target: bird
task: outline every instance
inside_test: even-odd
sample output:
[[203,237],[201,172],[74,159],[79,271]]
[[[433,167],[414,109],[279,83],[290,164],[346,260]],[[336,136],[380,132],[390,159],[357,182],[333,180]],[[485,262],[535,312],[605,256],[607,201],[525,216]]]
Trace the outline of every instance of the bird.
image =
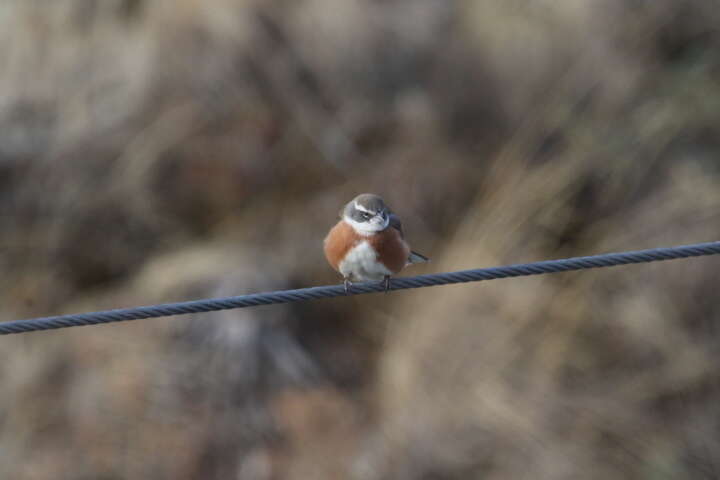
[[340,212],[340,221],[333,226],[324,240],[324,253],[331,267],[342,275],[346,295],[353,281],[383,281],[386,293],[389,289],[391,275],[397,274],[405,267],[412,264],[428,262],[429,258],[411,250],[404,237],[401,221],[388,207],[380,196],[368,192],[357,196],[345,205]]

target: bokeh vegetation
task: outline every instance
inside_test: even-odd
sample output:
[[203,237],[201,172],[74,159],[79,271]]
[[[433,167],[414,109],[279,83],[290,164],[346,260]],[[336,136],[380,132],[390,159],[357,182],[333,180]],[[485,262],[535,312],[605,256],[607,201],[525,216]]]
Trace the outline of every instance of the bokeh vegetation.
[[[400,216],[413,246],[434,259],[410,274],[714,240],[720,237],[720,12],[716,0],[500,0],[494,1],[370,0],[5,0],[0,10],[0,294],[3,320],[338,282],[322,256],[321,242],[343,203],[365,190],[381,194]],[[719,260],[702,259],[367,296],[4,337],[0,341],[0,477],[29,479],[409,479],[716,478],[720,475]]]

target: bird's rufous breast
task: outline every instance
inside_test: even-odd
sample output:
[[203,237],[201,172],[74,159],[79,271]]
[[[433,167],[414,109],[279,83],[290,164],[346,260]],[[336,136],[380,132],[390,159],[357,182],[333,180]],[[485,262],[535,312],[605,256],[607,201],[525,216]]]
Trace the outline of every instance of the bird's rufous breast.
[[400,233],[396,228],[389,227],[384,230],[366,238],[378,254],[378,258],[388,270],[397,273],[403,269],[407,264],[410,253],[410,249]]
[[339,271],[339,265],[351,249],[362,241],[367,241],[378,254],[378,260],[389,270],[394,273],[398,273],[407,263],[410,254],[410,250],[399,231],[392,227],[368,236],[359,235],[347,222],[340,220],[330,231],[324,241],[324,253],[329,263],[334,269]]
[[355,246],[359,241],[360,237],[349,224],[341,220],[329,232],[324,241],[324,251],[326,258],[332,267],[338,272],[340,263],[345,257],[349,250]]

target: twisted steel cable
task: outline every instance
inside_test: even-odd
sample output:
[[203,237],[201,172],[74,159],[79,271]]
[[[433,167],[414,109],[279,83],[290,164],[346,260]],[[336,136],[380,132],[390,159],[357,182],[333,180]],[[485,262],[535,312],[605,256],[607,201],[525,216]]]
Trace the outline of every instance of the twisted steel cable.
[[[212,299],[207,299],[103,311],[2,322],[0,328],[1,335],[78,326],[205,312],[342,296],[346,295],[343,285],[331,285]],[[571,258],[512,265],[406,277],[393,279],[389,289],[396,290],[515,277],[535,275],[647,262],[720,254],[720,241],[705,243]],[[354,283],[348,295],[357,295],[384,291],[383,282]]]

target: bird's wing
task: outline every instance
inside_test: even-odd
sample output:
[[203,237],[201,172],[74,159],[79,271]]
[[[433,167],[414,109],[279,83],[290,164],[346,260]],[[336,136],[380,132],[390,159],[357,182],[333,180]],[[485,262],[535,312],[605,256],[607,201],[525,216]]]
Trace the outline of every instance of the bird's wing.
[[389,225],[399,231],[401,238],[404,238],[404,234],[402,228],[402,224],[398,216],[393,213],[390,213],[389,218]]
[[[428,257],[413,251],[411,251],[407,260],[408,264],[425,263],[431,261]],[[402,223],[397,215],[390,213],[390,221],[389,225],[399,231],[401,238],[404,238],[404,234],[402,228]]]

